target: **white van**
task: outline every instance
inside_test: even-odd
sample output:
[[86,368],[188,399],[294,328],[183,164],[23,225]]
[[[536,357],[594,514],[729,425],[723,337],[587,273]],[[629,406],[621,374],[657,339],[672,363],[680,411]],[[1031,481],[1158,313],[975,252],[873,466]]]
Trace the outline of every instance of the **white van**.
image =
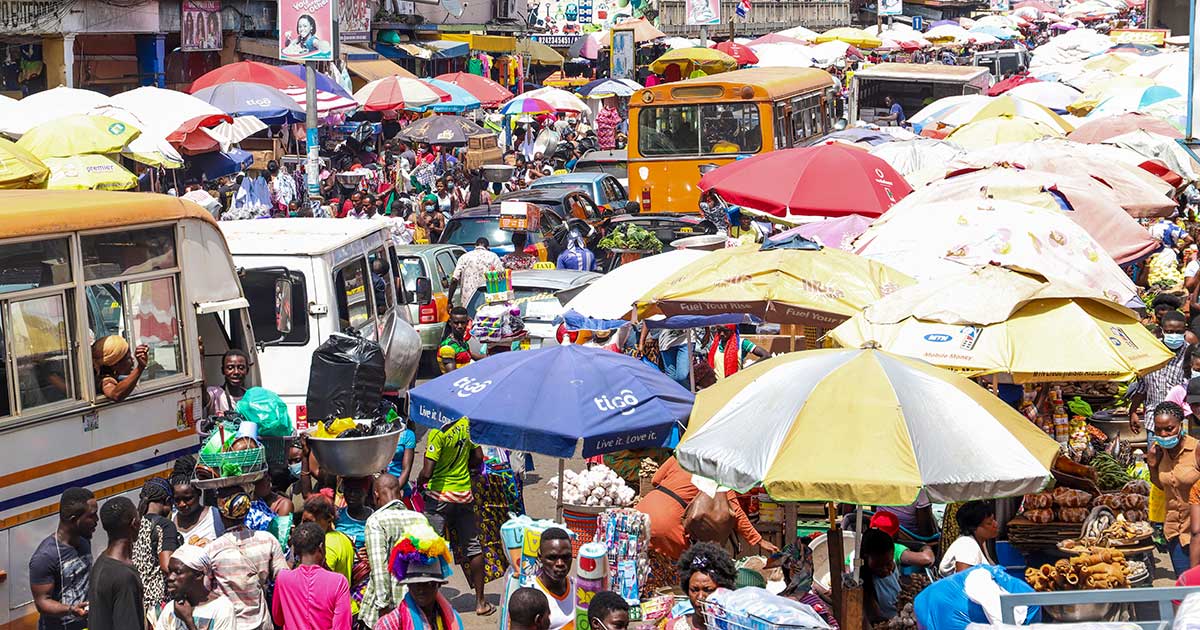
[[[308,423],[306,403],[312,352],[334,332],[355,333],[379,343],[384,349],[388,369],[385,392],[395,395],[405,394],[417,370],[422,346],[403,306],[408,300],[397,274],[397,258],[387,222],[347,219],[283,218],[220,222],[243,285],[259,350],[258,357],[262,385],[283,398],[301,428]],[[375,262],[383,264],[378,273],[372,271]]]

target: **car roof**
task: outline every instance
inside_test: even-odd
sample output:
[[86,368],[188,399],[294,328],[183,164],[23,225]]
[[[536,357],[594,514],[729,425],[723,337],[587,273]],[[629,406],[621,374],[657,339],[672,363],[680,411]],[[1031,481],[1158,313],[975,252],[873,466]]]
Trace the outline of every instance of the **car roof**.
[[610,217],[610,222],[618,222],[635,221],[641,219],[648,220],[669,221],[674,220],[687,223],[699,223],[705,218],[697,214],[677,213],[671,213],[665,212],[661,213],[657,213],[634,214],[623,214]]
[[559,202],[568,195],[579,191],[557,188],[539,188],[537,189],[529,188],[522,190],[512,191],[501,195],[496,198],[497,202],[501,201],[512,200],[536,202],[545,200]]
[[448,243],[438,243],[434,244],[417,244],[401,245],[396,248],[396,252],[398,256],[409,256],[418,255],[426,253],[433,253],[446,250],[462,250],[462,246]]
[[612,178],[613,176],[605,173],[582,172],[554,175],[540,178],[529,184],[531,188],[539,188],[561,184],[593,184],[607,178]]
[[277,218],[257,220],[227,221],[218,222],[233,255],[320,255],[389,228],[388,224],[382,221],[307,217],[303,218]]
[[[455,212],[449,220],[452,221],[463,218],[472,219],[499,218],[500,212],[500,208],[499,201],[504,200],[502,195],[496,202],[490,205],[483,205],[465,209]],[[559,213],[554,211],[554,209],[543,206],[543,212],[548,212],[558,217]],[[522,197],[520,201],[529,201],[535,203],[540,200],[532,197]]]
[[513,271],[511,283],[513,287],[524,288],[543,288],[553,290],[561,290],[589,283],[602,275],[596,272],[559,269],[535,269],[533,270]]
[[587,161],[604,162],[609,161],[613,162],[624,161],[628,161],[628,154],[627,150],[593,150],[586,153],[579,158],[579,161]]

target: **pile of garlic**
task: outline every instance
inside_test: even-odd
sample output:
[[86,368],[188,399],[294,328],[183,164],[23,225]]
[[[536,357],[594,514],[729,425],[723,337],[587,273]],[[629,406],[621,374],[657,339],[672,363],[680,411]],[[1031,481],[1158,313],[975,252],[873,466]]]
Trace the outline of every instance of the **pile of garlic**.
[[[598,465],[578,473],[569,469],[564,472],[561,493],[563,503],[569,505],[607,507],[624,507],[632,504],[636,495],[635,491],[626,484],[624,480],[608,467],[602,465]],[[550,488],[547,492],[554,497],[559,497],[558,477],[549,479]]]

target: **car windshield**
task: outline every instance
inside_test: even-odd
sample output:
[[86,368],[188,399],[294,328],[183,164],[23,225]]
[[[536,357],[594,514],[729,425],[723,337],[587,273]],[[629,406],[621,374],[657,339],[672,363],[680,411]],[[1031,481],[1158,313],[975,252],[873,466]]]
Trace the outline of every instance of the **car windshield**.
[[413,257],[399,257],[400,272],[406,292],[411,293],[415,293],[416,289],[415,282],[418,277],[428,277],[424,263],[420,257],[413,256]]
[[550,189],[576,192],[582,192],[591,196],[592,190],[590,184],[570,182],[556,182],[540,185],[535,184],[531,187],[541,189]]
[[[555,294],[555,290],[542,287],[518,287],[513,288],[514,302],[519,306],[522,318],[538,321],[550,321],[562,311],[562,307]],[[475,293],[467,308],[470,316],[474,317],[479,308],[484,305],[485,296],[482,285]]]
[[576,166],[574,172],[580,172],[603,173],[619,178],[625,178],[628,174],[628,167],[626,162],[598,162],[600,161],[585,162],[581,160]]
[[480,217],[478,218],[454,218],[447,225],[443,238],[443,242],[459,245],[470,249],[480,237],[487,238],[491,247],[511,246],[511,232],[499,229],[499,217]]

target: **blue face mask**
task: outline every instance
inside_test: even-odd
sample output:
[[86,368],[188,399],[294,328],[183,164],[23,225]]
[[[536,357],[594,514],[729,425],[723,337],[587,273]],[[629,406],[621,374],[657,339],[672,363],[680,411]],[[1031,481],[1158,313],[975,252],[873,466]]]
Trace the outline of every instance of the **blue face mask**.
[[1162,448],[1168,450],[1175,448],[1179,443],[1182,437],[1187,434],[1186,429],[1181,428],[1180,432],[1176,435],[1164,438],[1157,436],[1152,436],[1151,440]]
[[1185,342],[1185,337],[1184,333],[1164,333],[1162,340],[1165,346],[1172,350],[1176,350],[1183,346]]
[[289,471],[290,475],[294,478],[299,478],[301,474],[302,470],[302,462],[297,462],[289,465]]

